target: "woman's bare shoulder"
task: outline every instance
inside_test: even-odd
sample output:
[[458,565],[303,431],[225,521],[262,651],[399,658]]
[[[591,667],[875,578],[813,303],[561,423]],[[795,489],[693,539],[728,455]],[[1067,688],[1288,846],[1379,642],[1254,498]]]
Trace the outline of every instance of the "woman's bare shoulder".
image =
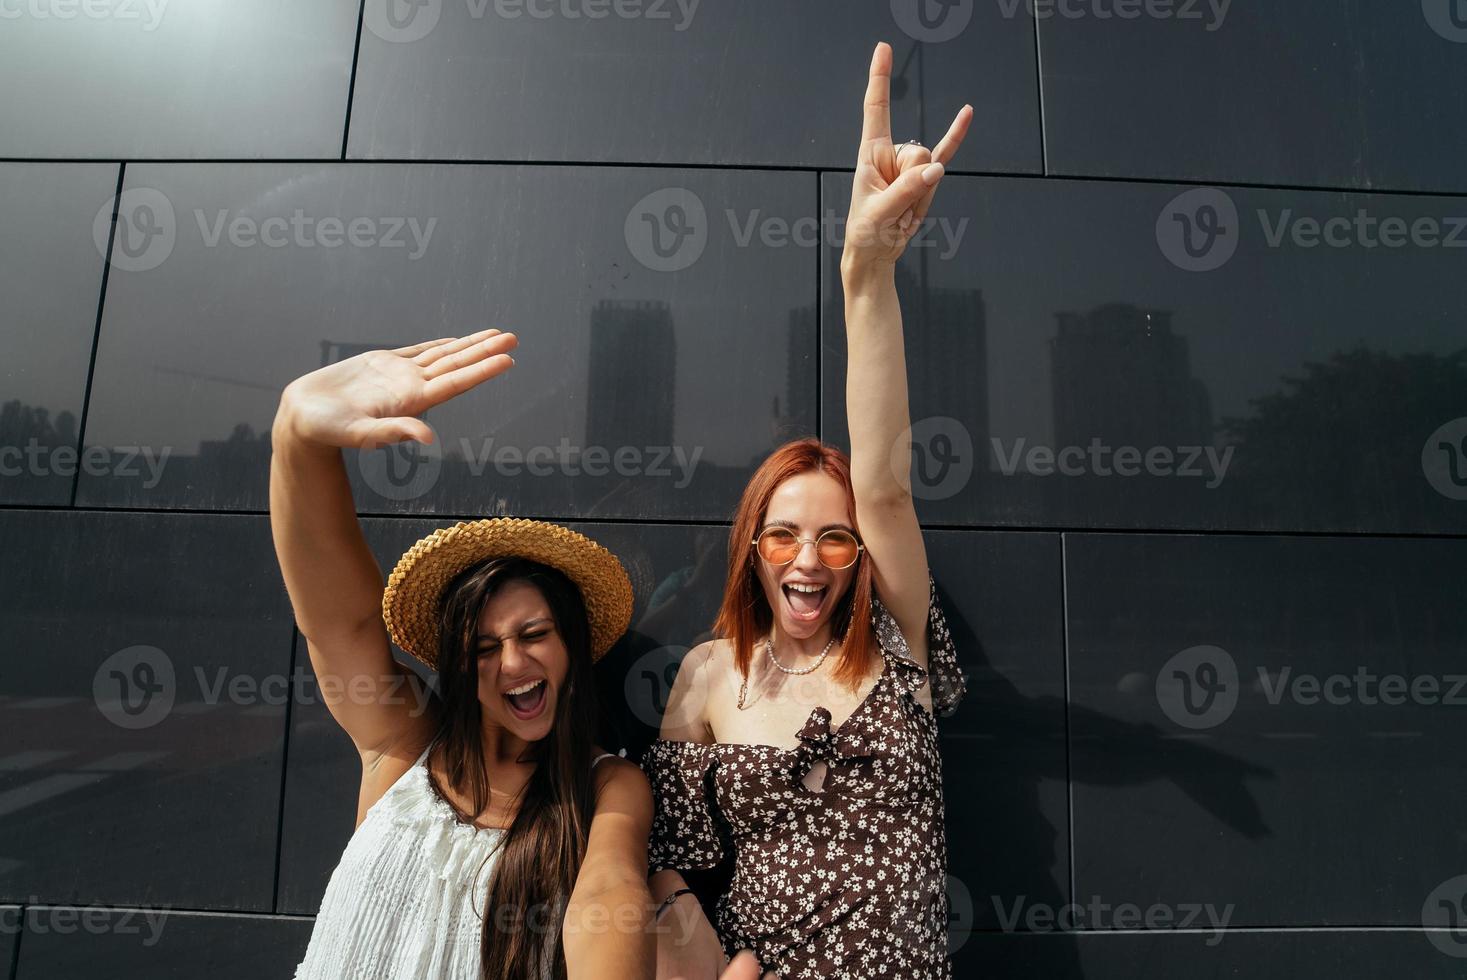
[[644,814],[650,821],[651,792],[650,783],[640,767],[635,762],[613,753],[607,753],[599,746],[593,751],[598,760],[594,765],[594,780],[596,800],[596,812],[611,811]]
[[661,727],[661,738],[671,740],[704,742],[713,741],[707,710],[710,697],[727,681],[727,672],[732,669],[731,645],[725,639],[713,639],[699,644],[688,651],[682,661],[670,692]]

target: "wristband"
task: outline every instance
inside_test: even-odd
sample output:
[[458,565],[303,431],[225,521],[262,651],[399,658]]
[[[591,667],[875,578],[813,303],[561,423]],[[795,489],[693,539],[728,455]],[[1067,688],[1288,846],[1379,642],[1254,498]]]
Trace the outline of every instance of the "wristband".
[[671,905],[680,896],[686,894],[694,894],[691,888],[684,887],[674,891],[665,897],[654,916],[654,921],[660,918],[663,911]]

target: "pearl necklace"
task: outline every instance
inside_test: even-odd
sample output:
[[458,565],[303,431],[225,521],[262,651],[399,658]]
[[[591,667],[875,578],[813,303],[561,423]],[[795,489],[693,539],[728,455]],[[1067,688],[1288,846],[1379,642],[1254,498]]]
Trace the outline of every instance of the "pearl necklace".
[[793,675],[803,675],[811,673],[820,667],[835,641],[835,637],[832,631],[832,636],[814,663],[804,668],[789,668],[780,663],[775,656],[772,640],[772,636],[766,640],[765,648],[769,659],[783,673]]
[[[816,661],[808,667],[802,668],[788,668],[778,661],[773,651],[772,636],[766,641],[765,647],[767,655],[776,668],[788,675],[805,675],[811,673],[820,667],[831,649],[835,641],[833,632],[831,638],[827,643]],[[746,676],[742,681],[737,701],[738,709],[743,710],[746,706],[748,680]]]

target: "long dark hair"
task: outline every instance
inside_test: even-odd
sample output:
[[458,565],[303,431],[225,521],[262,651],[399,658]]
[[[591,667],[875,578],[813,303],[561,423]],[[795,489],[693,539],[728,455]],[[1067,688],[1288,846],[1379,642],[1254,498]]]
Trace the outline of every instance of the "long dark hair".
[[506,557],[485,560],[463,571],[446,586],[441,601],[438,669],[443,710],[435,741],[441,741],[445,772],[452,787],[466,796],[474,810],[466,815],[448,800],[463,821],[469,822],[489,804],[489,779],[483,748],[477,665],[477,625],[486,601],[509,582],[524,581],[536,587],[545,599],[568,654],[567,678],[560,688],[550,734],[528,747],[527,756],[536,765],[518,800],[517,814],[496,847],[500,853],[489,884],[481,944],[484,980],[524,980],[549,974],[561,980],[567,976],[560,926],[584,854],[595,797],[591,760],[596,722],[589,621],[580,589],[559,570],[525,558]]

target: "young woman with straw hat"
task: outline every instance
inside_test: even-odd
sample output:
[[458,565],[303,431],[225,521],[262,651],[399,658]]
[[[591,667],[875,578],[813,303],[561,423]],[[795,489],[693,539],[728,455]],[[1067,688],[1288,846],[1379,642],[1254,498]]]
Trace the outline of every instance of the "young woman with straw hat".
[[[581,534],[548,522],[502,518],[459,522],[420,540],[401,557],[385,585],[359,527],[340,449],[434,438],[418,414],[510,369],[516,337],[493,329],[358,355],[298,378],[284,390],[272,433],[270,515],[277,554],[297,621],[330,711],[362,758],[356,829],[331,877],[297,979],[536,980],[543,978],[651,978],[657,941],[646,883],[646,848],[652,809],[648,782],[637,767],[594,746],[592,667],[626,629],[632,608],[631,584],[616,556]],[[423,703],[400,692],[417,678],[393,658],[388,639],[438,672],[440,692]]]

